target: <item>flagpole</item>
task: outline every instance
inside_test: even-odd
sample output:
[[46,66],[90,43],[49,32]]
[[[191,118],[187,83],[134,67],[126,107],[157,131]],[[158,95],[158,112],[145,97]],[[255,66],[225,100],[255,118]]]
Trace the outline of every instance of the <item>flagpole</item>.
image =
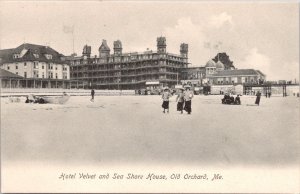
[[73,45],[72,43],[73,47],[73,55],[75,53],[74,48],[74,26],[73,24],[72,31],[72,41]]

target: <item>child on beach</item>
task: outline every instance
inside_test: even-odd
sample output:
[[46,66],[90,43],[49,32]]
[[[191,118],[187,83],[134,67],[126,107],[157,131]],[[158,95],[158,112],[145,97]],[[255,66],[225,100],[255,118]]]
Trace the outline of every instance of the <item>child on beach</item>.
[[169,98],[172,96],[168,88],[165,88],[163,93],[162,96],[163,101],[162,108],[164,109],[163,112],[164,114],[166,109],[167,109],[167,113],[169,113]]

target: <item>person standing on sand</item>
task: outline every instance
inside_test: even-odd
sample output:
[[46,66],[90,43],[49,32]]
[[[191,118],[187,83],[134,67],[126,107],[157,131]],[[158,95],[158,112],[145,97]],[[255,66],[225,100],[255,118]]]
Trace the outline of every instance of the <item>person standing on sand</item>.
[[192,91],[190,90],[190,86],[188,86],[187,85],[186,90],[184,93],[184,98],[185,104],[184,109],[187,113],[188,111],[188,114],[191,114],[192,111],[191,106],[191,100],[193,97],[194,96]]
[[163,101],[162,108],[164,109],[163,112],[164,114],[166,109],[167,109],[167,113],[169,113],[169,98],[172,96],[168,88],[165,88],[163,93],[162,96]]
[[177,96],[176,101],[178,102],[177,105],[177,111],[181,111],[181,114],[183,114],[184,97],[183,91],[185,90],[182,88],[181,89],[180,87],[179,92]]
[[261,95],[260,91],[259,90],[256,94],[256,99],[255,104],[257,104],[259,106]]
[[91,91],[91,101],[94,102],[94,98],[95,92],[93,88]]

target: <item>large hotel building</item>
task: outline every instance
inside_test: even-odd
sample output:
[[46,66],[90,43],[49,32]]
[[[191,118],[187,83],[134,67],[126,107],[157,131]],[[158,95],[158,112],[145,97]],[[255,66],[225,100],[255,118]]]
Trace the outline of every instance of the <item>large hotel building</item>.
[[177,84],[180,79],[180,74],[181,70],[188,67],[188,44],[182,43],[180,46],[180,54],[172,54],[167,52],[166,37],[157,37],[157,51],[147,51],[140,53],[136,52],[126,53],[121,52],[123,49],[121,41],[118,40],[113,42],[113,53],[111,54],[110,49],[105,39],[99,48],[99,56],[91,57],[91,46],[84,46],[82,56],[72,56],[67,58],[70,64],[70,75],[71,79],[80,81],[85,83],[85,88],[106,89],[118,89],[122,90],[129,89],[160,88],[164,86],[173,87]]

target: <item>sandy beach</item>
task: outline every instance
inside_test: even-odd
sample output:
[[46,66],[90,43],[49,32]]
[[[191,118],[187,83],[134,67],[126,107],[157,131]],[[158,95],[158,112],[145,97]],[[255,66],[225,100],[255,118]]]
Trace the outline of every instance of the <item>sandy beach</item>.
[[171,98],[169,115],[162,113],[160,96],[96,96],[93,103],[89,101],[90,97],[86,96],[73,96],[65,105],[43,104],[25,104],[23,98],[21,103],[9,103],[8,98],[1,98],[1,136],[2,162],[26,161],[74,163],[109,164],[139,163],[164,164],[179,164],[224,165],[228,166],[241,165],[290,165],[297,164],[299,145],[299,98],[293,97],[274,97],[269,99],[262,97],[260,106],[246,106],[254,104],[255,97],[247,96],[242,96],[242,105],[221,105],[221,96],[195,96],[192,102],[192,115],[180,114],[176,109],[175,95]]

